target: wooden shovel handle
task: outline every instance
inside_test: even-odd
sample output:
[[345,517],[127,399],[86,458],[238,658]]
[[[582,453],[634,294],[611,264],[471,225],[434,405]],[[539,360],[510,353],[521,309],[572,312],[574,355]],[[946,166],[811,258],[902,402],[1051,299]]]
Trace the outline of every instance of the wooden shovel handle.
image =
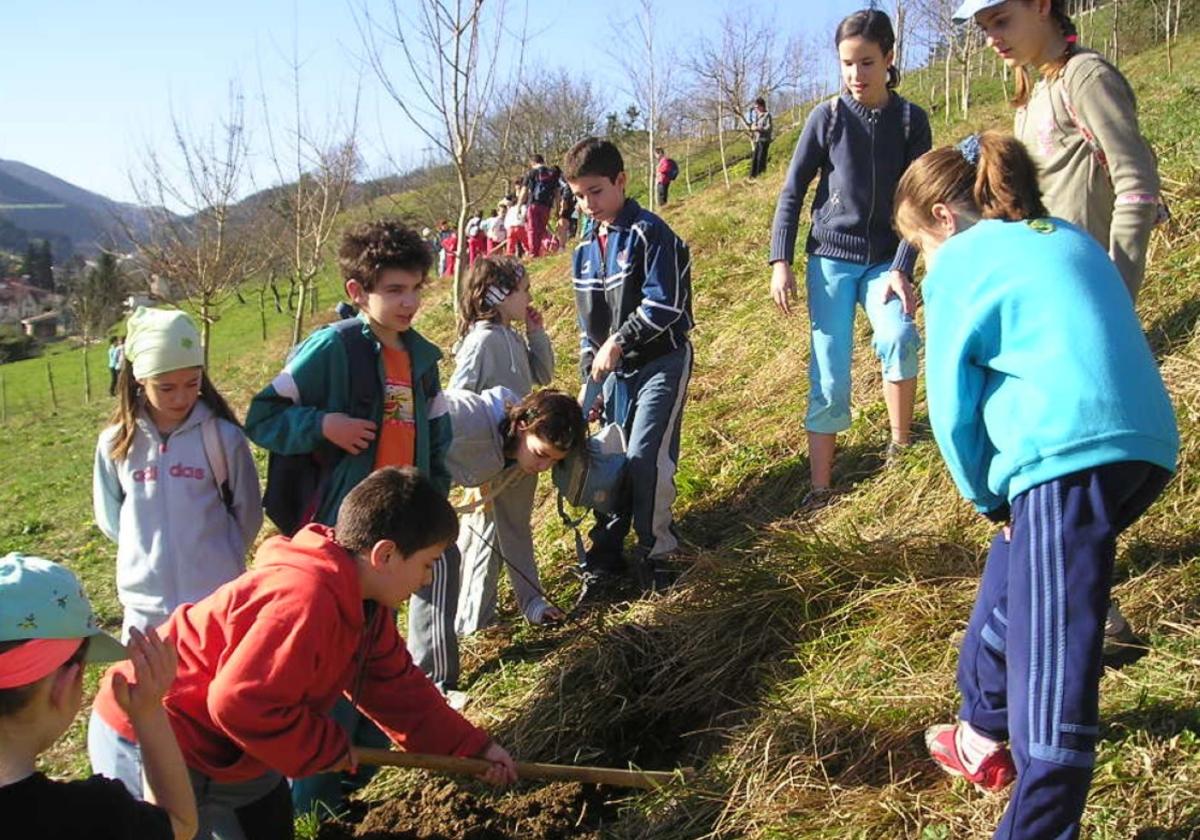
[[[630,770],[610,768],[528,762],[516,762],[518,778],[526,780],[566,781],[648,789],[656,789],[681,779],[688,780],[695,774],[691,767],[669,772]],[[480,775],[491,767],[491,762],[484,759],[402,752],[376,748],[356,747],[355,753],[360,763],[381,766],[391,766],[429,770],[445,774]]]

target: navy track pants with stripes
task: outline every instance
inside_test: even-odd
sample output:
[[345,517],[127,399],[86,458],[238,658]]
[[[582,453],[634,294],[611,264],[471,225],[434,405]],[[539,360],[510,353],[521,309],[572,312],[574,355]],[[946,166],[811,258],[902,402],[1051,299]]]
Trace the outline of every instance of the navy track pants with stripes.
[[1104,621],[1109,604],[1117,537],[1160,495],[1170,475],[1165,469],[1145,462],[1120,462],[1074,473],[1034,487],[1012,500],[1011,540],[999,533],[992,543],[975,605],[960,651],[957,679],[963,699],[959,717],[990,738],[1010,743],[1018,775],[1008,807],[994,837],[1009,840],[1063,840],[1078,837],[1095,758]]

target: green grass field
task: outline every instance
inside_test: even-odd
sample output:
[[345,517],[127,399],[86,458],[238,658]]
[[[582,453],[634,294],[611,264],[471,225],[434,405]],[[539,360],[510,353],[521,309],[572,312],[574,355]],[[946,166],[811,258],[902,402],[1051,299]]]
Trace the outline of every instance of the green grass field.
[[[989,836],[1005,803],[944,778],[925,757],[923,727],[953,716],[955,635],[964,628],[990,530],[956,495],[918,408],[918,443],[885,470],[886,416],[864,326],[856,352],[853,426],[839,441],[836,502],[813,515],[796,512],[809,483],[803,426],[808,346],[806,320],[778,315],[769,303],[765,243],[794,133],[776,142],[767,176],[725,189],[720,179],[690,196],[680,189],[664,215],[691,243],[694,261],[696,370],[685,421],[677,516],[691,565],[676,589],[547,632],[517,624],[510,605],[504,614],[510,625],[469,639],[464,647],[465,687],[474,699],[468,713],[524,759],[699,769],[697,781],[670,794],[630,797],[606,837],[980,838]],[[1158,152],[1175,220],[1157,233],[1139,311],[1176,404],[1183,441],[1179,473],[1166,494],[1121,542],[1116,592],[1128,617],[1154,644],[1148,657],[1103,677],[1103,731],[1084,835],[1099,838],[1186,838],[1200,835],[1200,478],[1200,340],[1193,331],[1200,308],[1200,39],[1192,35],[1176,43],[1174,76],[1165,74],[1161,47],[1122,62],[1139,95],[1142,128]],[[45,359],[3,366],[10,397],[34,404],[0,426],[6,503],[0,509],[0,549],[43,553],[79,571],[109,626],[120,621],[113,591],[113,549],[90,523],[91,452],[108,406],[98,386],[91,405],[80,405],[82,365],[63,353],[62,395],[55,415],[39,390]],[[262,342],[254,303],[228,308],[214,332],[214,380],[239,408],[273,375],[286,349],[286,325],[280,316]],[[575,328],[566,255],[536,262],[532,285],[559,353],[559,384],[573,389]],[[544,482],[537,520],[539,558],[550,593],[566,603],[575,595],[573,538],[558,523]],[[972,128],[1010,124],[997,83],[979,85],[970,121],[933,119],[936,143],[953,141]],[[416,326],[447,350],[453,337],[446,282],[436,281]],[[83,771],[79,726],[45,763],[55,773]],[[367,798],[383,798],[416,777],[389,771],[367,791]],[[330,279],[320,301],[327,310],[336,291]]]

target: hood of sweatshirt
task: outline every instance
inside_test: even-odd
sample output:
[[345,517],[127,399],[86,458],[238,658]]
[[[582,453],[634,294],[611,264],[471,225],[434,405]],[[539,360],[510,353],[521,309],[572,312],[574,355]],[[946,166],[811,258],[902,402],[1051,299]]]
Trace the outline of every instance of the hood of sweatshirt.
[[448,389],[442,392],[447,404],[454,436],[446,455],[446,464],[454,484],[465,487],[476,487],[499,475],[505,467],[505,456],[499,427],[507,406],[519,401],[515,393],[505,387],[497,386],[478,393],[465,390]]

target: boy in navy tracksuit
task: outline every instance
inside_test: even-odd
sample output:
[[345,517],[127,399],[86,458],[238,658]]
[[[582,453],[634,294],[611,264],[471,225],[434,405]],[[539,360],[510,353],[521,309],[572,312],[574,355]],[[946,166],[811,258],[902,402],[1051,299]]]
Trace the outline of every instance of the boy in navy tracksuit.
[[615,516],[598,516],[584,564],[585,597],[605,575],[620,570],[623,541],[632,523],[638,541],[628,564],[642,589],[653,589],[664,558],[678,548],[670,511],[675,497],[674,477],[679,455],[681,419],[694,356],[688,335],[693,324],[688,246],[659,218],[625,197],[626,175],[620,151],[610,142],[588,137],[569,150],[563,166],[564,176],[584,212],[596,223],[573,254],[573,279],[581,333],[581,372],[584,383],[604,384],[604,415],[608,421],[621,422],[626,430],[630,495],[625,512]]

